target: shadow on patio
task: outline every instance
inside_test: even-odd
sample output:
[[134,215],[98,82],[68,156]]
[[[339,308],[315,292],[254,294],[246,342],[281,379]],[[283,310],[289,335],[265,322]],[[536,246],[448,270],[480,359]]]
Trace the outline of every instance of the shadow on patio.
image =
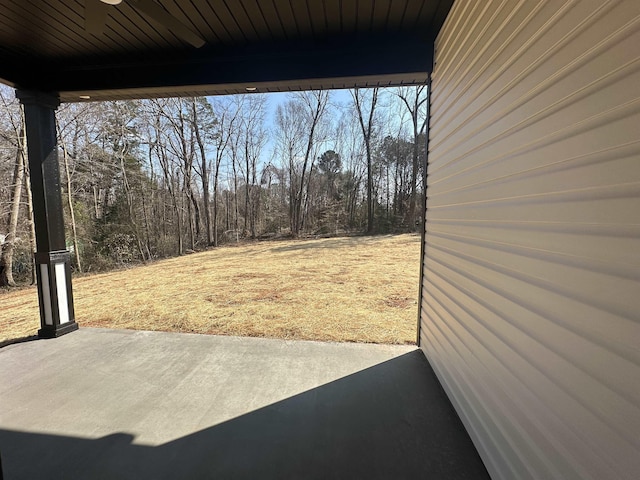
[[[5,410],[0,416],[0,443],[5,479],[164,479],[214,478],[333,479],[379,478],[384,479],[478,479],[489,478],[477,453],[424,356],[416,349],[408,350],[390,359],[327,383],[291,396],[167,442],[136,442],[137,435],[121,428],[101,437],[89,438],[97,431],[88,427],[88,438],[49,431],[45,433],[7,428],[11,414]],[[277,343],[271,343],[273,361],[290,369],[308,362],[299,355],[319,353],[314,342],[295,342],[295,353]],[[150,410],[161,408],[163,415],[179,424],[184,421],[178,405],[159,401],[143,405]],[[229,408],[219,403],[222,397],[201,398],[202,411]],[[95,423],[101,423],[101,414],[87,406],[81,421],[86,426],[92,425],[86,415],[95,415]],[[375,349],[380,346],[344,345],[347,349],[356,347],[355,356],[367,348]],[[133,431],[153,427],[153,420],[146,418],[147,427],[131,423]],[[47,411],[31,411],[30,415],[47,417]],[[34,430],[42,430],[49,422],[36,423]],[[321,368],[324,360],[318,355],[313,361]],[[229,395],[242,394],[238,389],[230,388]],[[194,396],[203,397],[203,391],[194,389]],[[244,393],[254,397],[259,388]],[[283,351],[291,357],[282,363]],[[264,368],[264,376],[270,375],[274,371]],[[237,403],[247,403],[247,398],[238,398]],[[187,409],[195,407],[189,399]],[[339,351],[342,345],[331,345]],[[76,421],[71,414],[67,421]]]

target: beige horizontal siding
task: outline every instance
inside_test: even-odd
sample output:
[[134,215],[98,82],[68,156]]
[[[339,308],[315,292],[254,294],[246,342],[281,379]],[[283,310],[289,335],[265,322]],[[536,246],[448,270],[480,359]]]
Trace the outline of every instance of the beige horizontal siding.
[[421,309],[421,344],[476,444],[492,476],[498,479],[640,479],[640,1],[485,1],[457,0],[436,42],[435,66],[432,79],[426,232]]

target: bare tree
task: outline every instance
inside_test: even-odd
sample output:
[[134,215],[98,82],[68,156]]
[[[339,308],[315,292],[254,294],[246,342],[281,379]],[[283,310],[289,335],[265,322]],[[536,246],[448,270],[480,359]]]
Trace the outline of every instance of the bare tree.
[[[219,242],[218,229],[218,194],[221,166],[222,161],[228,153],[232,136],[235,130],[239,115],[240,110],[237,101],[230,101],[218,100],[213,103],[213,107],[217,120],[214,131],[214,148],[215,154],[214,158],[215,162],[214,179],[214,211],[213,215],[214,235],[214,246],[218,246]],[[227,212],[229,211],[227,206]]]
[[178,99],[171,99],[170,103],[171,109],[164,114],[171,131],[167,133],[167,144],[178,164],[181,172],[182,184],[182,190],[181,202],[184,197],[186,202],[189,241],[191,250],[195,250],[195,243],[200,227],[199,208],[194,189],[193,179],[195,151],[195,134],[192,121],[187,118],[187,110],[190,100]]
[[62,154],[66,193],[67,206],[69,211],[69,218],[71,225],[71,230],[75,262],[79,272],[83,272],[78,236],[78,231],[73,196],[74,198],[74,189],[72,183],[71,157],[76,161],[78,160],[80,135],[81,135],[80,129],[87,124],[88,119],[86,113],[89,109],[91,104],[66,104],[63,108],[59,109],[57,113],[56,120],[58,143],[62,150]]
[[30,250],[32,258],[31,265],[31,285],[35,285],[37,283],[37,279],[35,263],[36,243],[35,225],[34,220],[33,202],[31,188],[30,171],[28,161],[24,161],[25,169],[25,182],[28,211],[29,235]]
[[[172,153],[172,148],[170,145],[170,128],[167,127],[166,119],[169,115],[170,105],[168,100],[159,99],[155,99],[149,102],[154,114],[152,134],[154,136],[150,142],[151,148],[159,164],[163,175],[164,187],[168,193],[171,200],[171,206],[175,217],[176,225],[174,232],[176,240],[176,249],[178,255],[182,255],[184,251],[183,237],[182,239],[184,218],[180,195],[179,196],[180,174],[180,167]],[[165,227],[167,222],[165,218]]]
[[207,245],[214,245],[210,203],[210,185],[211,167],[208,157],[208,142],[215,139],[215,133],[213,132],[216,122],[211,104],[205,98],[199,97],[191,100],[192,114],[191,118],[193,123],[192,127],[194,132],[199,154],[199,168],[196,170],[200,177],[202,182],[203,202]]
[[295,236],[299,235],[304,225],[303,207],[309,190],[310,175],[319,147],[323,143],[325,132],[321,128],[322,122],[329,99],[329,91],[310,91],[293,94],[292,98],[283,105],[278,106],[276,113],[277,138],[279,151],[286,163],[289,170],[289,206],[291,233]]
[[[26,138],[24,126],[24,119],[21,111],[19,119],[14,119],[13,124],[15,136],[15,158],[13,178],[12,182],[13,188],[11,199],[11,204],[10,213],[7,220],[7,233],[0,245],[0,286],[16,286],[13,276],[13,255],[17,238],[17,231],[20,209],[23,185],[25,174],[26,156],[25,152],[26,142]],[[3,102],[6,110],[9,107],[2,96]]]
[[409,224],[414,226],[416,213],[417,189],[417,183],[419,167],[420,138],[424,133],[428,122],[427,111],[425,107],[428,100],[428,93],[426,85],[420,85],[409,87],[401,87],[397,89],[396,94],[402,101],[410,114],[412,127],[413,138],[412,161],[409,210]]
[[378,101],[378,95],[379,89],[377,87],[363,91],[358,88],[351,90],[351,93],[359,124],[362,132],[366,155],[367,173],[367,232],[372,233],[374,229],[374,213],[375,201],[373,191],[372,147],[372,140],[374,132],[375,115],[376,105]]
[[128,220],[139,252],[143,261],[145,260],[145,253],[136,210],[137,204],[131,179],[129,177],[129,162],[134,163],[136,159],[134,154],[136,148],[140,141],[137,123],[140,119],[139,102],[118,102],[112,104],[113,122],[108,125],[113,153],[118,163],[121,182],[124,193],[129,216]]
[[256,238],[256,226],[260,197],[260,186],[257,179],[258,163],[263,148],[266,142],[266,131],[264,127],[266,108],[266,98],[262,95],[249,95],[243,105],[240,132],[242,137],[244,162],[243,169],[245,188],[245,206],[244,229],[250,232],[252,238]]
[[347,214],[346,223],[349,228],[360,228],[359,212],[360,200],[362,196],[362,185],[366,172],[365,154],[359,126],[354,121],[352,109],[345,109],[335,129],[335,150],[341,153],[343,171],[340,182],[340,187],[343,193],[344,208]]

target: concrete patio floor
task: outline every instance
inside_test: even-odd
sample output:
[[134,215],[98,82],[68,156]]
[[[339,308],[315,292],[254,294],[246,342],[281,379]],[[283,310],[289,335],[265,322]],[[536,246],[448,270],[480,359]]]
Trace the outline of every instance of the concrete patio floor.
[[0,452],[5,480],[30,479],[249,479],[485,479],[489,477],[474,447],[421,351],[413,346],[348,344],[82,328],[57,339],[25,342],[0,348]]

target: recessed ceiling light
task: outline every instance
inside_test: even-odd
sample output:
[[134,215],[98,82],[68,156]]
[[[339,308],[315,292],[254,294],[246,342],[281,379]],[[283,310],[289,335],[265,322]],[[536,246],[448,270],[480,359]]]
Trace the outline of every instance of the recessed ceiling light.
[[257,87],[247,87],[244,89],[248,92],[255,92],[257,89]]
[[90,95],[79,95],[79,97],[80,99],[87,100],[91,98]]
[[121,0],[101,0],[101,2],[106,4],[113,5],[117,5],[121,3],[123,1]]

